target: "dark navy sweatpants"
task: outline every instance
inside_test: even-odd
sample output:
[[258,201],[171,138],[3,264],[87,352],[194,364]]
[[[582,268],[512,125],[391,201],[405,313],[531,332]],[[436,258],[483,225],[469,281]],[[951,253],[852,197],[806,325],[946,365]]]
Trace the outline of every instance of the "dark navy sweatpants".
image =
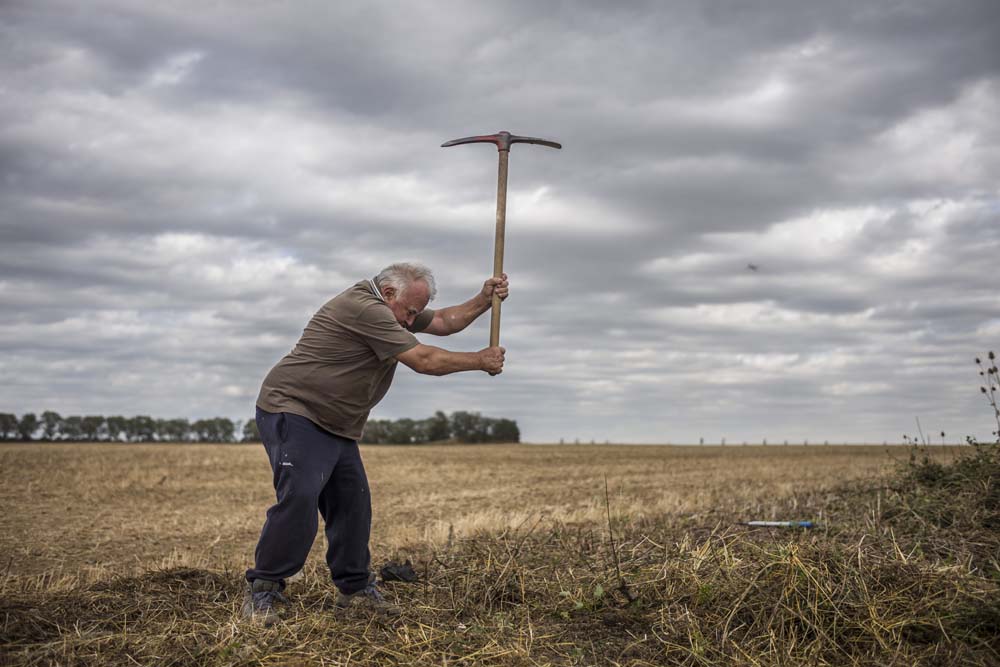
[[246,580],[263,579],[282,582],[302,569],[318,529],[317,509],[323,517],[328,545],[326,557],[334,583],[340,591],[349,594],[365,588],[369,577],[370,555],[368,547],[371,523],[371,504],[367,478],[356,442],[335,435],[319,427],[307,418],[289,413],[269,413],[257,407],[256,420],[272,469],[277,502],[267,510],[267,515],[255,553],[255,567],[247,571]]

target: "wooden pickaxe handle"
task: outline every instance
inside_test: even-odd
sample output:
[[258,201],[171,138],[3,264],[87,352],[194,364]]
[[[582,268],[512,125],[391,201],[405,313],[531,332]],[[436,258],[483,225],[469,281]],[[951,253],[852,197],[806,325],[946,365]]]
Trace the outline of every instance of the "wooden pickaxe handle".
[[[499,278],[503,272],[506,198],[509,151],[512,144],[519,143],[535,144],[558,149],[562,147],[558,142],[532,137],[512,135],[505,130],[492,135],[480,135],[461,138],[442,143],[442,147],[446,147],[471,143],[490,143],[496,145],[499,155],[494,265],[493,277]],[[490,336],[490,347],[499,346],[499,337],[501,306],[501,300],[493,290]]]
[[[497,278],[501,277],[503,270],[505,231],[505,219],[509,150],[499,150],[496,220],[493,277]],[[501,300],[494,289],[492,300],[491,323],[490,330],[490,347],[499,346],[499,339],[501,308]]]

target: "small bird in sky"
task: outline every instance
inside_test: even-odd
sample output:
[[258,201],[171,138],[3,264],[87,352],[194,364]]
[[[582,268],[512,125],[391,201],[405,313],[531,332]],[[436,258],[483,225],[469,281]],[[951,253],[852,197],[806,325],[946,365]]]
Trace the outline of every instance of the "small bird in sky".
[[758,270],[758,266],[752,263],[747,263],[747,268],[752,271],[756,271]]

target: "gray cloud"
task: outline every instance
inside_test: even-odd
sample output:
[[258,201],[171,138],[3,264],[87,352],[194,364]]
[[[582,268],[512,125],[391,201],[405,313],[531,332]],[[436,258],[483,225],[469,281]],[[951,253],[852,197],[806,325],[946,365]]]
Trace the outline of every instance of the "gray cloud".
[[[326,299],[392,261],[416,258],[436,267],[442,306],[469,298],[491,269],[496,152],[485,146],[438,149],[444,139],[502,129],[559,139],[563,152],[518,145],[511,155],[507,264],[514,292],[503,313],[509,366],[501,377],[422,378],[402,369],[378,416],[423,416],[435,410],[475,409],[519,419],[526,438],[636,441],[834,439],[882,441],[910,431],[913,415],[956,436],[989,430],[970,361],[1000,340],[1000,299],[992,285],[1000,248],[1000,115],[999,11],[993,2],[771,3],[766,7],[721,2],[544,4],[511,2],[472,9],[462,2],[358,6],[317,3],[153,7],[109,0],[95,4],[10,2],[0,9],[0,370],[0,410],[249,416],[260,379]],[[426,341],[459,349],[479,349],[487,340],[485,320],[453,339]]]

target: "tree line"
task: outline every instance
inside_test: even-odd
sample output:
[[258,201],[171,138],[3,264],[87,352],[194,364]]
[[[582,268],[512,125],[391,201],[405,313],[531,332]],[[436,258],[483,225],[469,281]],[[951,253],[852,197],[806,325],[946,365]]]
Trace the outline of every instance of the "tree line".
[[513,443],[520,442],[520,432],[515,420],[486,417],[477,412],[455,411],[450,416],[438,410],[432,417],[421,420],[405,419],[391,420],[369,420],[366,426],[360,442],[372,444],[416,444],[447,441],[476,444],[483,443]]
[[134,442],[194,442],[229,443],[237,441],[237,433],[245,441],[252,441],[256,435],[256,428],[248,429],[246,424],[222,417],[192,420],[182,418],[160,419],[145,415],[131,416],[73,415],[65,417],[54,411],[46,411],[38,415],[34,413],[25,413],[19,418],[11,413],[0,413],[0,440],[45,441]]
[[[10,413],[0,413],[0,441],[75,441],[98,442],[187,442],[214,443],[259,442],[260,438],[254,419],[239,421],[218,417],[191,421],[185,418],[161,419],[145,415],[131,416],[72,415],[65,417],[54,411],[45,411],[40,414],[26,413],[20,416]],[[478,413],[454,412],[450,416],[438,411],[429,419],[369,420],[361,442],[372,444],[417,444],[442,441],[469,443],[520,442],[520,432],[514,420],[485,417]]]

